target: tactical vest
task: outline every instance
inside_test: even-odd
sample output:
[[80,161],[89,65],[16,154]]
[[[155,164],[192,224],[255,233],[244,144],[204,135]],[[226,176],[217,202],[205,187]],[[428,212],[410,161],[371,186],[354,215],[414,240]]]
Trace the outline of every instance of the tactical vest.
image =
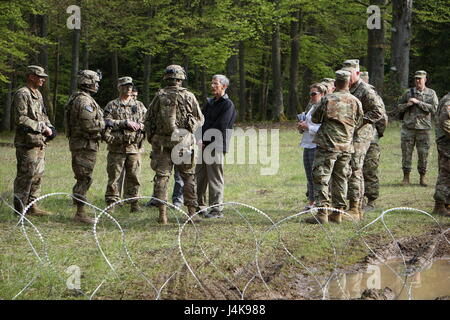
[[192,133],[192,129],[193,127],[191,123],[194,119],[192,113],[192,107],[188,102],[187,95],[189,94],[185,88],[167,88],[159,90],[158,95],[160,103],[156,118],[156,134],[166,136],[171,136],[173,132],[176,128],[181,128],[186,129]]
[[77,91],[71,95],[68,102],[65,106],[65,114],[64,121],[66,132],[66,136],[69,138],[82,138],[90,140],[101,140],[101,135],[99,132],[95,133],[90,133],[86,132],[80,127],[78,123],[80,119],[71,119],[72,108],[75,101],[79,96],[84,95],[88,96],[93,104],[95,105],[95,113],[94,120],[98,120],[103,117],[102,111],[99,106],[92,97],[81,91]]

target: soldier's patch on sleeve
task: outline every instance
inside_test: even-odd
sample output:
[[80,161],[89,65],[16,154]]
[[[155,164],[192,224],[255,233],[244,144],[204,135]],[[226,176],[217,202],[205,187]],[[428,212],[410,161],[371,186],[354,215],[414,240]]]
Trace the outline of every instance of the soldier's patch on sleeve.
[[93,112],[94,111],[92,107],[93,106],[85,106],[85,110],[87,110],[89,112]]

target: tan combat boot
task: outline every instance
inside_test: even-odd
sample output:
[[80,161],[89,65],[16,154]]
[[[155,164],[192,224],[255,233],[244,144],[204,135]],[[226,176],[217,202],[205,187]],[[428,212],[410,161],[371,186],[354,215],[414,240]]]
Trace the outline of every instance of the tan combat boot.
[[420,174],[420,185],[424,187],[428,186],[428,184],[426,182],[425,178],[425,174]]
[[158,223],[165,225],[169,224],[168,223],[167,212],[167,206],[165,205],[160,205],[158,206],[159,212],[159,216]]
[[360,208],[360,201],[356,201],[350,200],[350,207],[348,211],[347,212],[347,216],[346,214],[342,215],[342,220],[347,221],[351,221],[355,222],[360,220],[362,216]]
[[132,202],[130,206],[130,212],[133,213],[141,212],[142,210],[138,202]]
[[368,201],[364,207],[363,209],[367,212],[372,211],[376,209],[376,201],[375,199],[371,200],[372,199],[368,199]]
[[27,213],[27,215],[36,216],[49,216],[53,215],[53,213],[43,210],[39,208],[38,208],[36,204],[33,204],[30,208]]
[[90,224],[94,224],[95,220],[87,216],[87,215],[85,211],[85,205],[83,204],[77,204],[77,210],[75,215],[74,218],[75,221]]
[[197,223],[201,222],[201,219],[197,216],[199,215],[195,215],[196,211],[196,207],[194,206],[188,206],[188,214],[191,219],[190,219],[193,223]]
[[402,183],[404,185],[409,185],[410,183],[410,172],[404,172],[404,177]]
[[445,216],[450,214],[446,208],[445,204],[442,202],[437,202],[436,200],[435,205],[435,206],[433,210],[433,214],[441,215]]
[[328,214],[327,209],[318,209],[317,212],[317,214],[313,217],[308,218],[304,220],[306,223],[313,224],[327,224],[328,222]]
[[[338,211],[333,211],[329,210],[330,214],[328,215],[328,219],[331,223],[332,222],[339,224],[342,222],[342,213]],[[335,208],[343,211],[345,211],[345,208]]]

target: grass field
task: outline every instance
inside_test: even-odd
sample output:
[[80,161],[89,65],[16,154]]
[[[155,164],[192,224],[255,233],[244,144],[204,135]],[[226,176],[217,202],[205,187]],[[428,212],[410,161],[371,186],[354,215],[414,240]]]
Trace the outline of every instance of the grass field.
[[[128,205],[118,208],[113,215],[125,232],[125,243],[129,253],[124,250],[122,234],[114,222],[103,215],[97,227],[99,244],[115,271],[111,269],[97,245],[92,228],[72,220],[75,210],[68,196],[54,196],[43,199],[38,205],[57,214],[47,218],[29,218],[42,235],[43,242],[29,223],[23,225],[39,257],[35,255],[20,226],[16,226],[18,218],[4,202],[0,206],[0,299],[12,299],[20,292],[16,299],[87,299],[95,292],[93,299],[241,299],[262,299],[280,296],[296,298],[284,293],[295,291],[295,283],[328,274],[336,268],[345,268],[363,260],[370,252],[364,242],[377,249],[392,240],[380,220],[357,234],[360,228],[380,215],[383,209],[398,207],[411,207],[431,213],[437,172],[437,153],[434,141],[430,151],[429,161],[428,188],[420,187],[418,173],[413,169],[411,186],[404,187],[399,184],[402,178],[399,125],[395,123],[390,125],[381,143],[382,149],[379,209],[366,214],[365,220],[357,225],[350,223],[323,226],[301,223],[302,217],[290,217],[300,212],[306,203],[306,182],[299,145],[300,136],[291,125],[280,127],[280,156],[279,169],[277,175],[261,176],[260,169],[268,165],[225,165],[225,201],[243,203],[261,210],[267,217],[251,208],[238,205],[226,205],[224,218],[203,222],[194,228],[191,224],[182,228],[176,221],[184,216],[171,209],[168,226],[157,225],[157,208],[146,209],[140,214],[130,214]],[[47,148],[46,167],[42,188],[42,195],[59,192],[70,193],[74,182],[67,140],[61,135]],[[398,211],[387,216],[385,222],[395,237],[425,234],[436,227],[436,222],[428,216],[412,211]],[[15,149],[4,146],[0,148],[0,194],[10,203],[16,169]],[[105,207],[104,194],[107,180],[106,169],[106,148],[103,143],[94,174],[94,182],[88,194],[90,202],[100,208]],[[149,145],[143,158],[141,196],[151,196],[153,172],[149,163]],[[66,283],[74,274],[65,270],[71,266],[77,266],[81,272],[81,295],[68,289]],[[450,218],[434,217],[443,225],[448,227]],[[14,136],[2,135],[0,142],[12,142]],[[264,281],[256,277],[259,268]],[[412,161],[415,167],[418,159],[416,153]],[[282,221],[274,227],[271,220],[275,223]]]

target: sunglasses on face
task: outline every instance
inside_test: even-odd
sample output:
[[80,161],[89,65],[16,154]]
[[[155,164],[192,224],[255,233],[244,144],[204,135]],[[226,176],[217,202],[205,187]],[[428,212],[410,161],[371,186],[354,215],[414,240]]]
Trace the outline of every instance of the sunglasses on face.
[[311,91],[310,96],[315,96],[321,93],[318,92],[312,92]]

